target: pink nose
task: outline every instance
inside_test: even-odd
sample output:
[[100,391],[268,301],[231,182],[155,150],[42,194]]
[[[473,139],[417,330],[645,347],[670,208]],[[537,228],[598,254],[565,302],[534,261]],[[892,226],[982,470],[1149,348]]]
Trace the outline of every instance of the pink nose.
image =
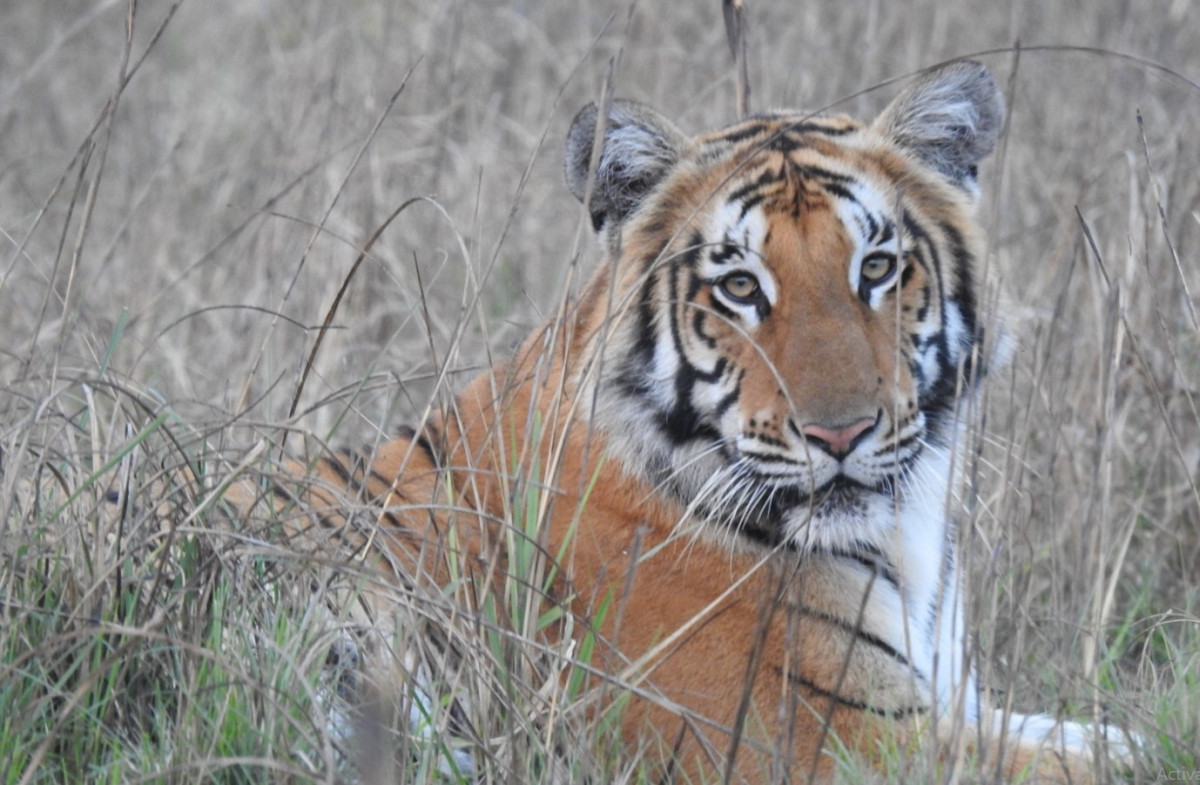
[[836,458],[844,458],[853,448],[857,440],[876,425],[877,418],[863,418],[847,426],[831,428],[816,424],[809,424],[802,427],[801,432],[807,439]]

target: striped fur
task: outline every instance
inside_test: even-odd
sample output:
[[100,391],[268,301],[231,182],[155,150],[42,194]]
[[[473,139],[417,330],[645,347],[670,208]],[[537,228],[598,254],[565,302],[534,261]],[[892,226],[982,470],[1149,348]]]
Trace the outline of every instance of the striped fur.
[[[973,216],[976,165],[992,150],[1002,125],[1003,101],[992,76],[978,63],[960,63],[923,76],[871,124],[785,112],[758,116],[692,139],[643,105],[617,101],[596,133],[601,112],[588,106],[576,119],[567,144],[567,184],[587,206],[608,254],[568,313],[535,331],[508,363],[479,377],[456,397],[455,407],[362,459],[350,454],[318,462],[315,485],[301,495],[320,520],[359,547],[378,545],[401,580],[447,580],[446,549],[467,554],[478,580],[507,568],[504,527],[517,489],[534,485],[548,493],[540,532],[542,552],[563,558],[551,599],[584,618],[611,592],[622,607],[605,615],[600,666],[642,687],[624,717],[625,737],[635,746],[657,732],[673,755],[663,772],[729,772],[746,782],[827,780],[832,774],[831,740],[871,758],[885,739],[913,740],[918,729],[962,716],[1006,779],[1028,769],[1048,780],[1092,782],[1090,729],[1045,717],[1013,718],[1007,737],[997,734],[963,658],[966,637],[951,516],[957,399],[975,383],[980,327],[973,271],[983,243]],[[369,515],[348,515],[347,495],[365,502]]]

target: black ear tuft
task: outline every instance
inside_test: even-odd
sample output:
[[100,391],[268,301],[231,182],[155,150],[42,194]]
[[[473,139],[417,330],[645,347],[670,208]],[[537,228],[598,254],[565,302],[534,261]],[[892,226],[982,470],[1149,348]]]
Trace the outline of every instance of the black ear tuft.
[[[662,180],[679,159],[681,152],[688,143],[687,138],[668,121],[646,106],[634,102],[613,100],[605,123],[602,153],[597,165],[588,208],[597,231],[620,224],[640,205],[642,201]],[[596,104],[588,104],[576,115],[567,137],[565,171],[567,183],[573,195],[582,202],[586,196],[596,132],[598,113]]]
[[956,183],[969,187],[973,185],[977,164],[994,149],[1003,125],[1005,108],[1003,96],[993,76],[985,66],[975,61],[960,61],[927,73],[890,103],[873,125],[878,131]]

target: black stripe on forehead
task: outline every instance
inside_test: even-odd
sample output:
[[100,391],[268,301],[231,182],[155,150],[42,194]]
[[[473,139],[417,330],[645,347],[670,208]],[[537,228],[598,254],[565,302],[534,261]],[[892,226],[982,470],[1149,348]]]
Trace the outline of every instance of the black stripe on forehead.
[[772,160],[768,159],[757,174],[753,175],[729,192],[724,200],[726,204],[742,204],[738,220],[744,219],[751,209],[766,201],[778,201],[782,199],[784,204],[791,203],[792,213],[797,215],[802,206],[809,208],[808,199],[822,192],[832,197],[858,203],[858,199],[848,185],[857,181],[851,176],[842,174],[817,165],[797,162],[785,154]]
[[871,235],[867,238],[873,242],[881,244],[891,241],[896,235],[894,222],[885,217],[877,229],[873,229]]
[[858,230],[867,243],[876,246],[885,244],[896,238],[896,224],[886,215],[877,214],[864,205],[851,193],[842,198],[855,206],[854,215]]
[[706,146],[732,146],[762,137],[762,149],[789,151],[808,146],[804,136],[841,137],[859,130],[859,126],[853,123],[833,122],[819,118],[799,119],[788,122],[787,115],[769,115],[745,121],[703,141]]
[[881,232],[881,225],[888,222],[886,218],[879,219],[858,200],[853,193],[847,192],[845,196],[840,197],[854,206],[853,217],[858,231],[866,240],[873,241]]
[[774,167],[766,167],[758,176],[738,187],[728,195],[727,200],[733,202],[756,198],[760,201],[762,197],[759,191],[763,188],[774,185],[784,179],[784,172]]
[[[743,202],[743,215],[766,196],[763,191],[780,184],[790,184],[807,194],[813,194],[819,187],[840,198],[853,198],[845,186],[858,180],[854,175],[842,174],[812,161],[812,157],[828,159],[829,154],[814,150],[812,156],[795,156],[796,151],[812,148],[806,135],[841,136],[860,130],[858,125],[829,125],[800,120],[789,126],[780,124],[785,118],[770,118],[771,122],[761,121],[736,126],[723,135],[702,139],[702,149],[711,153],[701,155],[701,161],[718,156],[747,156],[730,175],[730,179],[738,177],[740,169],[746,173],[740,184],[726,195],[725,202]],[[730,151],[730,146],[737,146],[738,150]],[[758,153],[765,154],[760,158],[755,158]]]
[[826,167],[814,163],[796,160],[793,156],[786,155],[773,155],[752,163],[742,165],[746,170],[761,166],[761,171],[754,178],[747,181],[729,194],[729,199],[741,198],[759,188],[782,181],[798,179],[808,181],[815,181],[821,184],[845,184],[858,181],[855,176],[840,173]]
[[[742,256],[743,246],[735,241],[728,231],[726,231],[723,240],[714,246],[709,256],[709,260],[715,265],[724,266],[733,261],[739,260]],[[746,208],[744,208],[739,220],[745,217]]]
[[855,177],[839,173],[814,164],[804,164],[787,159],[792,168],[804,179],[817,181],[824,185],[843,185],[858,181]]
[[767,119],[756,121],[752,120],[736,125],[722,133],[705,141],[706,146],[721,145],[733,145],[771,133],[774,129],[774,122]]

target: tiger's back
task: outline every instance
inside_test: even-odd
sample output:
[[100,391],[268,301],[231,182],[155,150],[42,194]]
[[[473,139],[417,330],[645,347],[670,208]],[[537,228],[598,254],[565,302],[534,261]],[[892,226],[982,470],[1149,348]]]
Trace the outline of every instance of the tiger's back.
[[[606,597],[617,603],[600,622],[599,669],[636,690],[623,719],[624,736],[633,748],[657,733],[671,758],[666,771],[731,772],[750,781],[829,779],[831,738],[871,758],[885,737],[906,741],[918,726],[956,715],[984,728],[985,754],[1003,753],[1006,778],[1028,768],[1048,778],[1088,781],[1090,759],[1086,728],[1038,717],[1004,737],[992,733],[964,654],[965,630],[953,522],[948,514],[958,399],[975,381],[980,335],[973,274],[983,243],[973,217],[976,166],[993,148],[1003,120],[1003,101],[991,75],[980,64],[959,63],[926,75],[896,99],[874,123],[782,113],[759,116],[692,139],[646,107],[624,102],[580,112],[567,139],[567,183],[589,211],[608,254],[576,302],[531,335],[507,364],[482,375],[456,396],[454,406],[363,459],[348,453],[321,460],[300,500],[354,547],[379,550],[397,580],[445,582],[465,555],[472,580],[490,581],[507,570],[516,489],[535,488],[539,495],[538,549],[555,567],[549,602],[563,604],[586,626]],[[346,495],[369,500],[367,516],[347,514]]]

